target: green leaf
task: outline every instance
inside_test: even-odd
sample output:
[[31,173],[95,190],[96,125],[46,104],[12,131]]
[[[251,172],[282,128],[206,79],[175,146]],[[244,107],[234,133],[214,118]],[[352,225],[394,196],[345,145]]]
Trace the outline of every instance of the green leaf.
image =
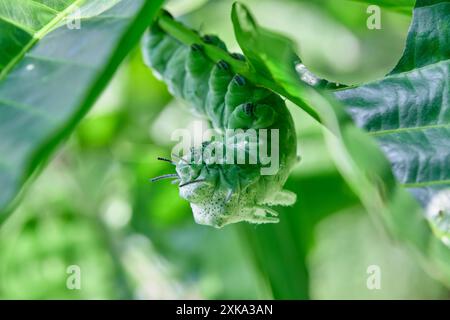
[[450,53],[450,22],[448,18],[450,2],[442,0],[418,0],[416,9],[415,9],[412,23],[408,35],[405,51],[397,66],[396,66],[391,74],[395,74],[410,71],[414,69],[423,67],[449,59]]
[[[233,7],[232,18],[237,41],[257,73],[261,64],[265,67],[258,77],[264,80],[259,82],[289,99],[313,115],[327,128],[326,133],[327,143],[337,166],[353,190],[359,197],[368,210],[376,218],[382,217],[391,231],[403,239],[407,240],[425,259],[427,266],[432,269],[434,274],[447,284],[450,285],[450,250],[438,239],[433,235],[420,207],[399,185],[393,177],[391,165],[372,138],[356,127],[342,106],[331,94],[311,85],[295,72],[298,61],[294,47],[289,40],[266,30],[257,25],[246,7],[236,2]],[[379,92],[379,100],[387,96],[383,92]],[[445,162],[441,162],[441,170],[446,171]],[[417,100],[429,97],[418,94]],[[355,101],[360,101],[355,94]]]
[[357,125],[366,130],[374,137],[390,161],[397,180],[410,190],[425,208],[438,191],[450,187],[450,87],[449,83],[450,71],[450,3],[446,1],[418,1],[408,38],[405,51],[399,63],[390,74],[383,79],[359,87],[336,92],[336,97],[344,104]]
[[401,13],[410,15],[414,6],[415,0],[352,0],[352,1],[364,3],[368,5],[376,5],[387,8],[387,9]]
[[[136,43],[161,4],[163,0],[100,0],[90,1],[56,0],[22,1],[0,0],[0,38],[2,45],[0,56],[0,183],[2,187],[0,195],[0,220],[4,219],[7,213],[12,207],[11,203],[26,180],[48,157],[59,143],[68,135],[99,95],[123,59]],[[80,28],[69,28],[66,24],[67,20],[80,16]]]

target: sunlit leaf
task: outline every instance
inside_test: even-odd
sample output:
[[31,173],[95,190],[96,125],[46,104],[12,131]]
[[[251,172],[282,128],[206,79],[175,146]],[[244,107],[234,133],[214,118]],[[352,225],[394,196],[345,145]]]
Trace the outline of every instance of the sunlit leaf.
[[0,5],[0,37],[2,49],[0,53],[0,209],[0,220],[5,217],[10,203],[30,175],[52,152],[57,144],[67,136],[97,98],[120,63],[138,40],[163,0],[103,0],[85,1],[78,0],[32,1],[23,1],[1,0]]

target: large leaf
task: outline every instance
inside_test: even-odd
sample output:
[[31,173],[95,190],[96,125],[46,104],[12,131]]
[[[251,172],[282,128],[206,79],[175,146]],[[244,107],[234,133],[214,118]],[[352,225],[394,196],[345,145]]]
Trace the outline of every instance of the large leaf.
[[383,79],[358,87],[337,92],[336,96],[343,102],[357,125],[370,132],[375,138],[390,161],[397,180],[410,190],[425,208],[437,192],[450,187],[450,59],[450,2],[441,0],[427,1],[419,0],[415,9],[413,22],[408,36],[406,48],[403,56],[393,71]]
[[[450,250],[437,238],[433,235],[420,207],[399,185],[392,174],[391,165],[378,147],[373,139],[356,127],[346,113],[343,107],[334,97],[305,81],[295,71],[295,66],[301,63],[290,40],[258,26],[244,5],[234,4],[232,16],[236,37],[253,70],[262,70],[260,83],[283,95],[301,107],[321,122],[326,128],[327,143],[338,167],[352,188],[375,218],[383,217],[389,228],[415,248],[427,262],[426,266],[445,283],[450,284]],[[441,175],[447,174],[445,162],[441,162]],[[387,95],[379,91],[380,98]],[[355,100],[359,102],[358,98],[355,94]]]
[[376,5],[384,7],[389,9],[395,11],[406,14],[411,14],[412,10],[414,6],[414,0],[352,0],[352,1],[364,3],[368,5]]
[[[72,0],[34,1],[0,0],[0,39],[1,43],[0,64],[0,220],[5,217],[5,213],[9,211],[11,201],[31,174],[49,155],[60,141],[66,137],[96,99],[122,60],[139,39],[163,0],[94,0],[90,1]],[[68,28],[64,20],[70,17],[81,18],[81,28]]]

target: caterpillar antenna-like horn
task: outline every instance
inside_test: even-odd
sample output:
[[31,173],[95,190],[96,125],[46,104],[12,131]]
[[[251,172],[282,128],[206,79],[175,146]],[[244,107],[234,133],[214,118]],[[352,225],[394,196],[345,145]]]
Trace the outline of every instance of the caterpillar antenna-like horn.
[[198,179],[200,180],[195,180],[187,182],[183,184],[179,185],[180,188],[191,184],[196,183],[204,182],[207,180],[205,179]]
[[172,160],[165,158],[161,157],[158,157],[157,160],[167,162],[172,164],[175,165],[175,164]]
[[160,176],[150,179],[151,182],[155,182],[163,179],[178,178],[178,174],[174,173],[176,174],[168,174]]

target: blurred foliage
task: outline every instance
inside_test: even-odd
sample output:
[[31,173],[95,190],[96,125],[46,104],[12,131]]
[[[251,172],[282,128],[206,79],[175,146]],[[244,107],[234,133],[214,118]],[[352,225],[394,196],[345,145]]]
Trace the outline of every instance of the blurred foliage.
[[[67,143],[32,185],[15,213],[0,229],[0,298],[40,298],[85,299],[134,298],[138,299],[217,298],[253,299],[272,298],[314,299],[331,298],[445,298],[449,293],[421,270],[407,249],[395,243],[375,227],[337,171],[325,146],[320,127],[298,108],[290,106],[298,131],[301,162],[288,181],[287,188],[298,193],[298,202],[293,208],[280,208],[280,223],[276,225],[234,225],[218,230],[194,224],[188,203],[178,197],[177,188],[169,183],[151,184],[147,179],[171,171],[170,165],[156,161],[157,156],[170,156],[170,134],[174,128],[188,127],[193,119],[178,101],[172,100],[166,89],[142,63],[140,53],[137,48],[122,66],[107,90]],[[288,34],[298,41],[305,62],[311,69],[332,80],[348,83],[365,82],[387,73],[401,55],[410,19],[408,15],[383,11],[383,30],[370,31],[366,27],[366,4],[341,0],[293,1],[245,0],[263,24]],[[231,1],[199,1],[194,5],[179,5],[179,12],[185,22],[205,32],[217,33],[236,51],[229,16]],[[367,267],[373,263],[382,267],[382,290],[371,291],[366,288]],[[70,264],[81,267],[81,290],[70,290],[66,288],[67,268]]]
[[[418,265],[416,260],[405,252],[401,245],[379,234],[363,211],[357,207],[342,212],[320,223],[317,229],[317,236],[321,239],[313,253],[309,258],[308,266],[311,271],[311,296],[316,299],[415,299],[446,298],[446,291],[436,282],[429,279]],[[381,272],[381,290],[367,290],[366,283],[369,276],[369,266],[379,267]]]

